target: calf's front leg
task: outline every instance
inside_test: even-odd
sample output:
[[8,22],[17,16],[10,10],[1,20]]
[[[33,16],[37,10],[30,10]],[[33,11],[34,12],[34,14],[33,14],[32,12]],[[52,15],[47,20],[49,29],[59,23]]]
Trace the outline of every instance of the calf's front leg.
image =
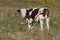
[[33,19],[31,18],[32,19],[27,19],[28,25],[28,30],[31,30],[33,27]]

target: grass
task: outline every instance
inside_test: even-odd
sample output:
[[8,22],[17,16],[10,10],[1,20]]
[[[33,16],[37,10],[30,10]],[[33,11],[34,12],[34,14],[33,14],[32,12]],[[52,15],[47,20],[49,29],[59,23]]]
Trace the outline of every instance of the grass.
[[[36,3],[36,2],[32,3],[31,2],[30,3],[28,2],[28,4],[26,2],[24,3],[23,0],[20,2],[20,1],[17,1],[17,0],[13,1],[13,2],[11,1],[11,2],[7,0],[8,1],[0,0],[0,5],[1,7],[0,7],[0,40],[60,40],[60,6],[59,5],[57,6],[57,5],[50,4],[49,5],[47,4],[47,5],[43,5],[41,3]],[[44,25],[44,31],[40,31],[40,27],[39,27],[39,24],[37,22],[34,24],[35,27],[30,32],[27,31],[28,30],[27,24],[22,19],[20,14],[16,12],[16,10],[21,8],[29,8],[29,7],[48,7],[50,13],[49,15],[50,16],[50,30],[48,32],[46,26]],[[21,23],[23,22],[24,24],[22,25]],[[15,3],[17,3],[16,5]],[[11,2],[12,2],[12,3]],[[11,4],[10,3],[11,3]],[[9,4],[9,5],[8,4]],[[30,4],[30,5],[29,4]],[[41,4],[41,5],[40,4]]]

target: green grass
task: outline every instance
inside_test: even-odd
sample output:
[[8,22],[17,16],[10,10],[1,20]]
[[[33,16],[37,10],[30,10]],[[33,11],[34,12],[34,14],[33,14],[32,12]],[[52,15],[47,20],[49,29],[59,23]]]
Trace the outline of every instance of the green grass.
[[[28,2],[26,3],[26,1],[23,2],[23,0],[20,1],[17,1],[17,0],[14,1],[12,2],[13,1],[9,2],[8,0],[4,1],[4,0],[0,0],[0,5],[1,7],[0,7],[0,40],[60,40],[60,6],[59,5],[57,6],[57,5],[53,5],[53,4],[42,5],[41,3],[31,2],[30,3]],[[22,20],[21,15],[19,13],[18,14],[16,10],[21,8],[31,8],[31,7],[47,7],[49,9],[49,16],[50,16],[50,29],[49,32],[47,31],[46,25],[44,24],[44,31],[41,32],[40,30],[39,24],[37,22],[34,25],[33,29],[30,32],[27,31],[28,30],[27,24]],[[21,24],[23,22],[24,24],[23,25]],[[25,2],[25,3],[24,2]],[[16,4],[15,4],[16,3]],[[28,3],[28,4],[27,3]]]
[[60,15],[59,16],[60,12],[60,9],[54,8],[56,9],[52,8],[49,8],[50,14],[49,13],[50,17],[50,31],[48,33],[46,26],[44,24],[45,28],[44,26],[44,31],[41,32],[40,29],[39,24],[38,26],[38,22],[37,24],[36,22],[34,26],[36,27],[32,28],[34,29],[29,32],[26,30],[28,30],[27,25],[24,21],[24,24],[22,26],[21,22],[23,22],[23,21],[20,14],[16,12],[16,9],[19,9],[17,7],[13,8],[13,7],[8,8],[10,7],[6,7],[4,8],[3,6],[1,9],[0,7],[1,12],[0,13],[0,40],[60,40],[59,36],[60,38],[60,17],[59,19]]

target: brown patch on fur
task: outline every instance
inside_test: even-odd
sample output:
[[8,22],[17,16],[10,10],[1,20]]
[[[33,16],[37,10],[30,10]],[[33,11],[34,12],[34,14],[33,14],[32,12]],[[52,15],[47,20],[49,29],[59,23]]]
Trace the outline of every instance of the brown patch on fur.
[[44,11],[43,14],[44,18],[45,16],[49,17],[49,10],[47,9],[42,10]]

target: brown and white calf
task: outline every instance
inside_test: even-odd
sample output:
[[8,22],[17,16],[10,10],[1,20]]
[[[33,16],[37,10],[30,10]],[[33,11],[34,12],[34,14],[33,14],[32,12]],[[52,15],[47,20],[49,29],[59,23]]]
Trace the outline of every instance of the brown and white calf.
[[18,9],[17,12],[21,13],[23,19],[25,19],[28,24],[28,30],[32,29],[33,27],[34,20],[35,21],[39,21],[39,22],[41,26],[41,30],[43,30],[43,21],[46,20],[46,24],[48,31],[49,29],[49,10],[46,8],[29,8],[25,9]]

